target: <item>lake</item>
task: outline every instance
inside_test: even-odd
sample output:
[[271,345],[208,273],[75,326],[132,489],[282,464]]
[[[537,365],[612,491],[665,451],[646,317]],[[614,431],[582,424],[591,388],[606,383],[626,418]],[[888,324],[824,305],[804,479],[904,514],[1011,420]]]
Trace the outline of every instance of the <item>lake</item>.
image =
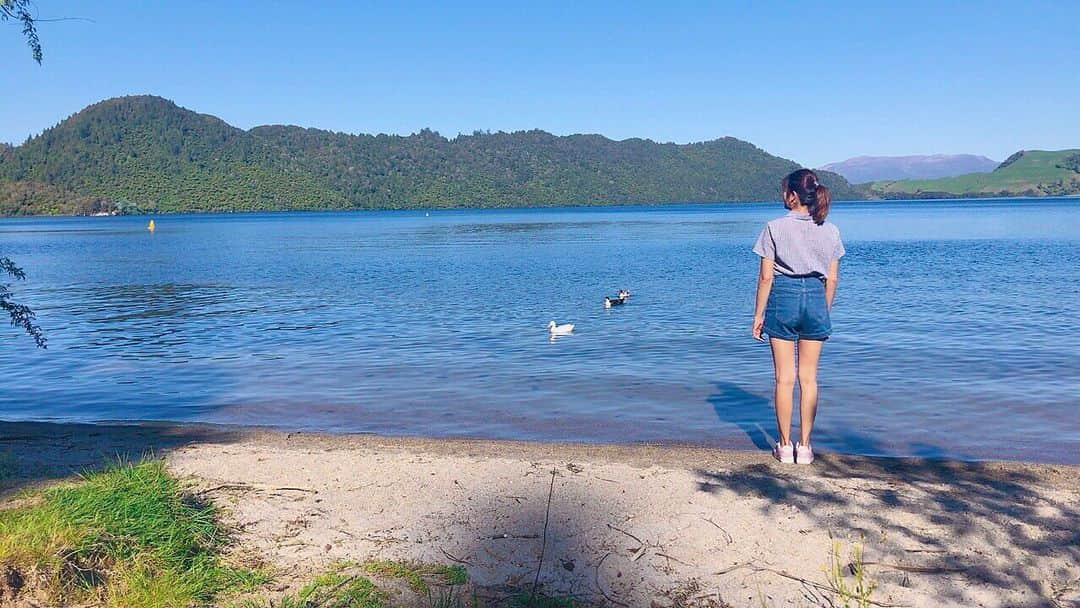
[[[749,335],[758,260],[749,248],[764,222],[785,212],[777,203],[600,208],[158,216],[156,233],[146,231],[147,217],[0,219],[0,254],[13,258],[30,276],[15,286],[17,300],[33,305],[50,341],[46,351],[11,327],[0,332],[0,418],[8,420],[209,422],[320,431],[604,442],[676,441],[732,448],[765,449],[775,433],[769,351]],[[1080,464],[1080,223],[1077,198],[1003,200],[835,203],[830,219],[840,227],[847,247],[833,317],[835,335],[824,347],[815,446],[820,450],[876,455],[1011,459]],[[576,323],[575,335],[550,341],[545,327],[549,320]],[[604,310],[601,300],[624,286],[633,293],[625,306]]]

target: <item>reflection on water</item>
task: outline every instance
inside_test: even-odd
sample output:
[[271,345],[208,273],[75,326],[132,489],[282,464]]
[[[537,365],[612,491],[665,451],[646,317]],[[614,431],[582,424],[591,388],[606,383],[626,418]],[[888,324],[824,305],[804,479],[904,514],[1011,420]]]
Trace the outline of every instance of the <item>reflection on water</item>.
[[[0,250],[28,269],[31,280],[18,286],[20,299],[34,303],[51,342],[49,351],[36,351],[14,331],[0,332],[0,417],[12,419],[211,421],[318,430],[599,441],[671,440],[765,450],[774,435],[768,348],[748,337],[757,261],[748,249],[764,221],[783,211],[767,204],[652,208],[356,213],[160,217],[154,234],[145,231],[145,218],[0,219]],[[822,360],[822,401],[815,438],[822,449],[876,454],[1033,459],[1078,463],[1080,426],[1073,410],[1080,401],[1080,346],[1063,338],[1080,303],[1080,223],[1069,201],[836,204],[833,214],[848,244],[834,318],[835,334]],[[625,286],[635,294],[625,305],[605,311],[602,298]],[[550,319],[577,325],[572,336],[551,338],[545,327]]]

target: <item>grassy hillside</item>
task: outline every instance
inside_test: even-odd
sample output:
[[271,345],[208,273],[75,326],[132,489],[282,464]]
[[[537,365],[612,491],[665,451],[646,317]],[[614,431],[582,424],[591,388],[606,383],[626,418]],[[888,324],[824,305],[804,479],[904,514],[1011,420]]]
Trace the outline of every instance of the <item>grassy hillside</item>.
[[[113,98],[88,107],[20,146],[0,148],[0,214],[85,213],[118,207],[130,211],[187,211],[376,208],[488,207],[776,199],[779,178],[799,166],[732,137],[687,145],[663,144],[641,139],[615,141],[596,135],[556,136],[542,131],[479,133],[449,139],[427,129],[409,136],[345,134],[290,126],[262,126],[245,132],[209,115],[194,113],[156,96]],[[822,174],[823,181],[834,188],[837,198],[861,198],[863,193],[835,174]]]
[[900,180],[875,182],[870,186],[873,191],[887,197],[918,196],[922,197],[941,196],[1042,196],[1080,194],[1080,149],[1056,151],[1023,151],[1016,153],[990,173],[974,173],[947,178],[928,180]]

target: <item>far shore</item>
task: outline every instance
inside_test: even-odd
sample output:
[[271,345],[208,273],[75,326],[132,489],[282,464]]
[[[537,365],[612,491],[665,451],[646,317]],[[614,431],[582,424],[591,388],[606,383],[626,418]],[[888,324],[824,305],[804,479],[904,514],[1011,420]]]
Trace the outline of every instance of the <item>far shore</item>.
[[299,433],[193,425],[94,425],[0,422],[0,507],[22,491],[124,458],[160,457],[193,491],[221,506],[226,525],[237,531],[236,551],[259,557],[280,573],[301,580],[336,561],[380,558],[465,565],[478,588],[531,585],[542,552],[541,583],[545,589],[599,605],[648,606],[796,606],[839,605],[826,573],[835,550],[845,567],[857,547],[876,587],[873,606],[1059,606],[1080,600],[1080,466],[866,457],[825,453],[812,466],[779,465],[767,453],[666,445],[601,445]]
[[[673,201],[589,204],[530,205],[500,207],[484,206],[413,207],[409,208],[377,207],[241,210],[188,210],[140,211],[136,213],[94,213],[67,215],[54,214],[0,215],[0,219],[91,218],[146,218],[195,215],[199,216],[222,215],[234,216],[255,215],[370,213],[395,213],[408,214],[442,212],[501,212],[579,210],[631,211],[646,208],[680,208],[730,205],[734,206],[771,204],[780,205],[777,200],[740,200],[734,201],[686,202]],[[939,196],[939,192],[932,196],[910,195],[903,197],[883,197],[835,200],[834,205],[911,202],[918,203],[977,201],[981,203],[1020,200],[1049,201],[1080,198],[1080,194],[1054,195],[1046,196],[1042,195],[971,193],[959,195]]]

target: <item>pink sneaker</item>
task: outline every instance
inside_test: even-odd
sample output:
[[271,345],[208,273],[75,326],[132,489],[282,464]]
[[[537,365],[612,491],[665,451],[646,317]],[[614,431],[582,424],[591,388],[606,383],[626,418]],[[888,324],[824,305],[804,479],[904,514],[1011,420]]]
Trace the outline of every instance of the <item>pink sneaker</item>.
[[789,464],[795,463],[794,450],[793,444],[789,443],[785,445],[782,445],[778,442],[773,449],[773,455],[780,463]]
[[803,445],[801,444],[797,444],[795,450],[795,460],[798,464],[807,465],[812,463],[814,459],[814,456],[812,448],[810,444]]

